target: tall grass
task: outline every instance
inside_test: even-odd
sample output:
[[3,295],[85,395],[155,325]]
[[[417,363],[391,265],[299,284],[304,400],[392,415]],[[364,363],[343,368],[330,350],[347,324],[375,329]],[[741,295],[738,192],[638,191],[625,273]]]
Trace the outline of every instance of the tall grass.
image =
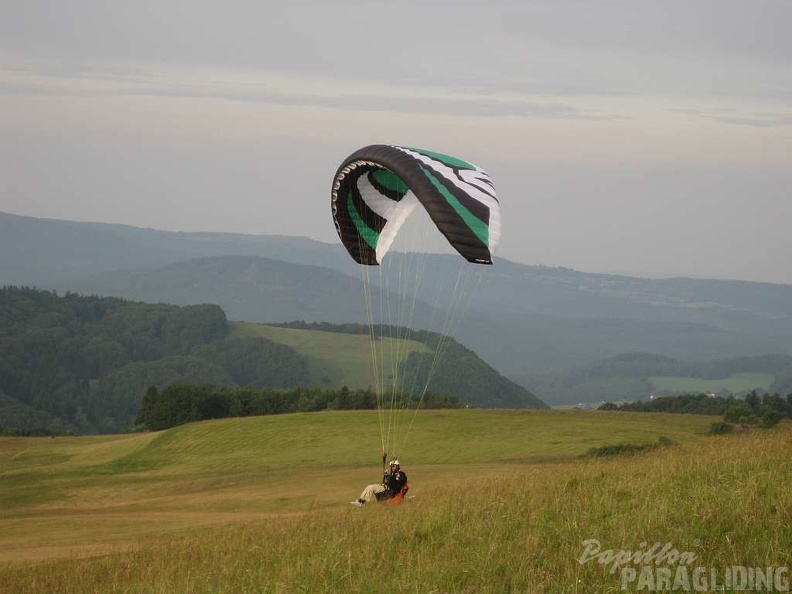
[[303,513],[202,530],[144,544],[135,550],[98,557],[78,557],[41,563],[0,566],[0,591],[38,594],[42,592],[144,592],[148,593],[303,592],[612,592],[622,591],[618,573],[595,561],[579,564],[585,539],[599,539],[603,549],[637,550],[642,542],[666,544],[698,556],[694,565],[720,568],[736,565],[756,567],[792,567],[792,489],[788,488],[792,470],[792,426],[785,424],[771,431],[707,438],[622,457],[578,458],[553,463],[513,463],[483,477],[482,464],[461,465],[441,483],[399,506],[372,505],[361,509],[346,505],[316,507]]

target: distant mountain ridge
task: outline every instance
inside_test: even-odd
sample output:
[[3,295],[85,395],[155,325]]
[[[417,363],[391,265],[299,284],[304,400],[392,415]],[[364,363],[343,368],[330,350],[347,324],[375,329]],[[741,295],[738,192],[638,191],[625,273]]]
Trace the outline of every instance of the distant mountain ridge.
[[[627,352],[648,352],[681,360],[700,361],[775,353],[792,355],[792,285],[678,278],[657,280],[577,272],[569,269],[525,265],[497,258],[494,266],[481,268],[482,281],[454,337],[510,378],[575,368]],[[232,319],[269,323],[293,321],[365,322],[358,269],[341,247],[304,238],[213,233],[176,233],[116,225],[46,220],[0,214],[0,284],[33,284],[43,287],[182,304],[217,302]],[[431,318],[432,305],[445,288],[426,283],[419,295],[417,324]],[[428,258],[427,276],[447,267],[451,256],[439,255]]]
[[[325,260],[342,262],[342,248],[300,237],[253,235],[222,233],[164,231],[118,224],[79,222],[21,216],[0,212],[0,283],[8,285],[42,285],[77,277],[128,269],[154,269],[169,264],[201,257],[229,255],[251,255],[296,262],[326,265]],[[347,270],[355,270],[350,263]]]
[[299,320],[322,321],[334,323],[358,322],[364,307],[362,294],[355,281],[326,267],[295,263],[254,256],[210,256],[170,264],[151,270],[128,270],[107,272],[58,284],[58,288],[65,290],[70,287],[83,293],[103,295],[122,295],[127,298],[147,302],[163,302],[184,305],[207,303],[220,303],[229,319],[267,323]]

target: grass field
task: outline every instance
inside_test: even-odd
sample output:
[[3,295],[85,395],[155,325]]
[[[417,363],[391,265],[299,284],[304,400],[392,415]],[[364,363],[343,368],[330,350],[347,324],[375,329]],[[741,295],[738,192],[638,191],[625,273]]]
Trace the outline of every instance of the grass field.
[[685,377],[661,376],[647,378],[659,395],[687,394],[716,393],[720,391],[726,391],[737,394],[747,392],[755,389],[760,390],[768,390],[775,380],[774,375],[758,373],[737,373],[728,378],[716,379],[705,379]]
[[[337,386],[346,385],[353,389],[363,389],[374,386],[371,346],[369,335],[357,335],[301,329],[296,329],[242,322],[231,322],[230,338],[264,337],[291,347],[307,359],[311,376],[311,384],[316,385]],[[394,367],[414,352],[428,352],[428,348],[418,341],[383,338],[376,342],[381,369]]]
[[[579,564],[583,539],[598,538],[605,549],[636,549],[642,541],[671,543],[680,551],[694,551],[703,565],[789,566],[792,537],[792,461],[792,428],[787,422],[771,431],[721,437],[705,436],[711,417],[589,411],[421,411],[402,455],[414,498],[397,508],[375,505],[361,509],[348,505],[363,486],[378,479],[379,433],[376,412],[332,412],[221,420],[187,425],[159,433],[65,438],[0,438],[0,592],[357,592],[379,589],[415,592],[619,592],[619,577],[595,562]],[[661,435],[676,443],[639,455],[607,459],[581,458],[589,448],[608,444],[656,442]]]

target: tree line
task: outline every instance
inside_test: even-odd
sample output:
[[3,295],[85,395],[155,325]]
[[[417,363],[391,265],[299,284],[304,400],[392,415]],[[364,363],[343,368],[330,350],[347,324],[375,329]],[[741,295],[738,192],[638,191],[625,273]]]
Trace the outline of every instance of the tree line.
[[737,407],[741,410],[748,410],[758,418],[769,410],[776,411],[784,417],[792,419],[792,392],[785,397],[778,394],[762,393],[752,391],[743,400],[733,396],[723,397],[715,397],[705,394],[692,394],[677,396],[660,396],[645,402],[639,401],[626,403],[619,405],[607,402],[600,406],[598,410],[612,410],[636,412],[657,412],[714,415],[725,415],[728,411]]
[[[378,408],[376,395],[371,389],[351,390],[345,386],[337,390],[312,387],[283,390],[268,388],[258,390],[248,387],[217,386],[210,384],[172,384],[160,391],[154,386],[148,387],[135,420],[137,429],[160,430],[191,422],[212,419],[333,410],[370,410]],[[419,404],[424,409],[457,408],[461,406],[458,400],[452,395],[427,391],[422,400],[413,396],[402,395],[398,397],[400,407],[414,410]]]

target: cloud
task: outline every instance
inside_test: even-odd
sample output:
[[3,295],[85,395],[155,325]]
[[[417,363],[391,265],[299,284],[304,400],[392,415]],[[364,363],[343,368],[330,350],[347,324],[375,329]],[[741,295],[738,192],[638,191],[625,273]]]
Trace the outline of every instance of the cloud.
[[689,108],[680,108],[670,110],[695,118],[700,118],[715,121],[722,123],[743,126],[749,126],[761,128],[777,128],[792,125],[792,112],[747,112],[741,111],[735,108],[714,108],[710,110],[695,109]]
[[45,63],[3,68],[0,72],[0,94],[14,95],[119,96],[189,97],[282,105],[332,107],[338,109],[482,117],[530,117],[609,121],[627,117],[620,114],[575,106],[570,103],[521,93],[507,87],[494,92],[485,88],[466,88],[463,83],[450,87],[410,84],[387,84],[351,79],[346,80],[255,72],[197,71],[170,69],[149,70],[140,67],[52,64]]

